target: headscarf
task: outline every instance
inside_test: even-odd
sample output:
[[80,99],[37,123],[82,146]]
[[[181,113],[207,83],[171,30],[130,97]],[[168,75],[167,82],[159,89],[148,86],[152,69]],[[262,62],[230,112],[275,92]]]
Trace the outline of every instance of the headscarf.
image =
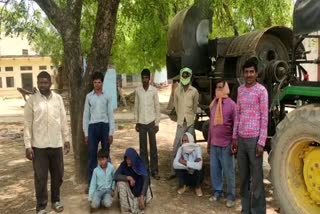
[[223,115],[222,102],[223,98],[227,98],[230,92],[229,87],[227,82],[225,80],[224,85],[225,86],[221,89],[216,88],[215,93],[216,95],[214,99],[211,103],[210,105],[210,109],[211,109],[216,101],[217,101],[217,103],[213,119],[213,124],[216,125],[222,125],[224,120]]
[[193,152],[198,146],[199,148],[199,145],[197,144],[195,144],[193,135],[187,132],[183,135],[186,135],[188,139],[189,142],[187,143],[183,143],[182,141],[182,137],[181,139],[181,143],[182,143],[181,147],[182,151],[182,154],[189,154]]
[[125,162],[127,157],[128,158],[131,160],[132,164],[132,168],[136,174],[141,175],[147,176],[148,175],[147,170],[142,160],[138,154],[135,149],[131,148],[129,148],[125,151],[124,160]]
[[[185,67],[181,69],[180,72],[180,82],[181,86],[185,86],[189,84],[191,81],[192,74],[192,70],[190,68],[186,67]],[[184,74],[185,72],[190,74],[190,76],[186,78],[183,78],[182,76],[183,72]]]
[[[135,181],[135,186],[131,187],[130,185],[130,188],[134,196],[138,197],[141,193],[143,187],[144,179],[145,176],[149,176],[146,168],[142,160],[134,148],[129,148],[125,151],[124,158],[124,159],[117,170],[118,171],[120,171],[120,174],[133,177],[136,182]],[[132,164],[130,168],[127,164],[126,159],[126,157],[130,159]]]

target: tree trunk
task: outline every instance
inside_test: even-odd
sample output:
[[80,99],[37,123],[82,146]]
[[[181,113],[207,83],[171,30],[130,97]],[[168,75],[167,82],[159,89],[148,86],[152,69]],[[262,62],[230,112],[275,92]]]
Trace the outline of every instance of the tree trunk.
[[119,4],[120,0],[98,0],[98,9],[96,17],[95,29],[94,31],[91,48],[91,53],[89,57],[87,73],[90,74],[95,71],[103,72],[107,70],[108,66],[109,58],[111,51],[112,46],[115,33],[115,30],[117,14]]
[[69,85],[70,85],[69,92],[70,112],[71,124],[72,142],[74,153],[75,167],[76,179],[78,183],[86,181],[87,176],[87,160],[88,158],[87,145],[84,144],[84,137],[82,125],[82,117],[84,106],[84,102],[87,90],[85,89],[85,85],[88,85],[89,78],[83,79],[83,68],[81,52],[81,47],[79,38],[74,38],[66,37],[64,43],[64,57],[66,72],[68,73]]
[[117,13],[120,0],[99,0],[94,34],[92,40],[91,53],[89,59],[87,71],[84,73],[82,58],[80,37],[81,15],[83,0],[79,0],[67,1],[66,8],[61,8],[56,4],[54,0],[35,0],[46,14],[51,22],[59,32],[63,40],[64,54],[65,72],[67,72],[70,87],[69,91],[70,113],[71,121],[72,143],[74,152],[76,181],[81,182],[86,181],[87,173],[88,148],[84,143],[84,135],[82,127],[82,118],[85,98],[91,87],[91,76],[94,71],[106,71],[108,66],[109,58],[114,37]]

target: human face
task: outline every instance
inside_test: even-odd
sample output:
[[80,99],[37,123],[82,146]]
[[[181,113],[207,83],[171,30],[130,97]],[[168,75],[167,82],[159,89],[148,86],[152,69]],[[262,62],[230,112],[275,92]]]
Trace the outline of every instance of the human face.
[[132,162],[130,158],[126,157],[126,162],[128,167],[131,167],[132,166]]
[[93,84],[95,92],[96,91],[101,91],[102,89],[103,82],[99,79],[95,79],[97,80],[93,80]]
[[150,77],[148,76],[142,76],[141,79],[142,77],[142,82],[143,86],[148,86],[149,85]]
[[216,90],[222,90],[224,87],[224,83],[222,82],[220,82],[216,84]]
[[183,72],[182,74],[182,78],[186,79],[186,78],[190,77],[190,73],[186,72]]
[[100,158],[99,157],[98,162],[101,167],[102,168],[106,168],[108,164],[108,159],[104,157],[105,158]]
[[38,78],[37,84],[38,86],[38,88],[41,94],[46,96],[50,94],[51,93],[50,88],[52,84],[50,80],[47,78]]
[[183,135],[182,140],[182,144],[187,143],[189,143],[189,139],[188,139],[187,135]]
[[245,85],[250,86],[254,85],[256,82],[257,76],[258,76],[257,72],[253,66],[246,68],[244,68],[244,73]]

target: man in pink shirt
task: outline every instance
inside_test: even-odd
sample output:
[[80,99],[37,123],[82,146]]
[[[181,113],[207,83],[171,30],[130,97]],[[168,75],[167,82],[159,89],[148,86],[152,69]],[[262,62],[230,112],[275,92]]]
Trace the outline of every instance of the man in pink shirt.
[[237,154],[237,160],[239,169],[240,185],[240,192],[242,209],[241,213],[250,214],[248,213],[265,214],[266,212],[266,208],[265,193],[263,181],[263,170],[262,165],[265,142],[267,137],[268,115],[268,93],[264,86],[260,84],[256,81],[258,75],[256,58],[250,58],[243,66],[243,72],[245,83],[238,88],[237,105],[237,112],[233,132],[232,152]]

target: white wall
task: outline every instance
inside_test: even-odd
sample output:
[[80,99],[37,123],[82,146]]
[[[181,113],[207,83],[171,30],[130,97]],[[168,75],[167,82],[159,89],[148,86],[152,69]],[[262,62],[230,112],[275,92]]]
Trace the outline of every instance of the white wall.
[[[311,51],[311,53],[307,54],[307,59],[309,60],[313,60],[318,58],[319,56],[318,57],[319,49],[318,51],[319,43],[318,45],[319,40],[316,38],[308,38],[303,41],[303,45],[304,45],[306,51]],[[309,80],[312,81],[317,81],[318,79],[318,65],[316,64],[304,64],[303,66],[307,71],[309,75]],[[315,34],[319,34],[319,32]]]

